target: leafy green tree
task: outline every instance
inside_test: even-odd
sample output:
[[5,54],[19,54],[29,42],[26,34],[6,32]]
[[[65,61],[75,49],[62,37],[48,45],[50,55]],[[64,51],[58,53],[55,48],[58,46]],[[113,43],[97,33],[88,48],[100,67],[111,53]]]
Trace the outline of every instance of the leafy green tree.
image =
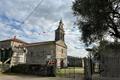
[[113,37],[115,40],[115,38],[119,39],[120,37],[120,0],[75,0],[73,3],[72,9],[73,9],[74,14],[77,18],[78,25],[80,30],[82,33],[82,34],[81,38],[86,45],[88,45],[94,42],[101,40],[103,37],[104,39],[104,35],[108,35]]

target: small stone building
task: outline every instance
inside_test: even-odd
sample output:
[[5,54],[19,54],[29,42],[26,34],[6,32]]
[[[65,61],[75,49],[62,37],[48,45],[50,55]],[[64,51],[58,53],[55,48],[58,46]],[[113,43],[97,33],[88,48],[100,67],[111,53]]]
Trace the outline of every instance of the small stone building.
[[11,66],[19,64],[23,64],[26,63],[26,59],[27,49],[26,50],[25,46],[27,43],[22,41],[18,39],[10,39],[6,40],[0,41],[0,62],[3,64],[10,64]]
[[[65,33],[64,31],[63,24],[62,20],[60,20],[59,25],[55,32],[55,40],[53,41],[40,42],[32,43],[28,43],[21,40],[14,38],[16,39],[11,39],[0,41],[0,56],[1,54],[2,58],[0,58],[0,60],[2,63],[6,61],[9,62],[7,61],[9,61],[11,65],[24,64],[34,64],[43,65],[56,64],[57,67],[67,67],[67,45],[65,44],[64,37]],[[9,54],[9,55],[5,60],[5,61],[2,61],[3,55],[5,58],[5,54]]]

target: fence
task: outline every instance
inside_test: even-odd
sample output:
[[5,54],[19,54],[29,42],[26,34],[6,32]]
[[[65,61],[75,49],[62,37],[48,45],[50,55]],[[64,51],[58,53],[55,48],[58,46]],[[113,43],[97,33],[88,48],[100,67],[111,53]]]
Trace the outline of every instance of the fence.
[[105,56],[101,58],[100,69],[101,72],[100,75],[101,80],[120,80],[120,57],[118,56]]
[[[82,63],[81,60],[78,61],[78,59],[72,57],[72,59],[71,59],[71,57],[70,57],[70,60],[69,63],[70,65],[68,65],[68,67],[65,67],[65,68],[58,68],[56,69],[56,76],[58,76],[58,77],[63,77],[66,78],[67,80],[83,80],[84,79],[84,67],[83,66],[85,66],[83,65],[81,66],[81,64]],[[76,64],[78,64],[76,65]],[[71,61],[72,60],[72,61]],[[80,61],[80,62],[79,61]],[[71,63],[70,63],[71,62]]]

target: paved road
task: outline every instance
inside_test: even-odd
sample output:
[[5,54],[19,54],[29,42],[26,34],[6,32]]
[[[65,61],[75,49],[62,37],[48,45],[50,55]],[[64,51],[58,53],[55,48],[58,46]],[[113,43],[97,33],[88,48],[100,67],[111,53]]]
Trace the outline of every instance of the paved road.
[[0,75],[0,80],[81,80],[83,79],[78,79],[68,78],[54,77],[41,77],[35,76],[31,76],[17,75],[2,75],[4,74]]

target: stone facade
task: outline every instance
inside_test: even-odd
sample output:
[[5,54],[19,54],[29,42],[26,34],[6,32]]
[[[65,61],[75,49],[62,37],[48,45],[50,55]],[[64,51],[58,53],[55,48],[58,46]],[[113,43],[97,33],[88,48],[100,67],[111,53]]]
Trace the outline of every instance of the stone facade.
[[[60,41],[57,41],[56,44],[56,55],[57,65],[58,67],[62,66],[67,67],[67,47],[64,42]],[[60,63],[63,62],[63,65]]]
[[55,59],[55,46],[54,42],[50,41],[52,42],[46,42],[42,43],[42,42],[36,44],[32,44],[27,46],[28,51],[27,58],[27,63],[32,64],[46,64],[47,60],[47,57],[50,56],[50,58]]

